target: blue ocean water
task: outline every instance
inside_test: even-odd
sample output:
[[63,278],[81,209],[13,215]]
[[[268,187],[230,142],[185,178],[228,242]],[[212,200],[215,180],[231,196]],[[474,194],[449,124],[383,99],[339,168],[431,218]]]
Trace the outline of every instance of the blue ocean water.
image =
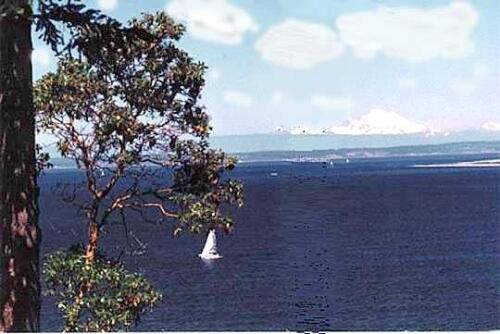
[[[141,271],[164,295],[164,302],[151,313],[144,316],[135,330],[378,330],[475,330],[500,329],[500,168],[413,168],[415,164],[461,161],[464,157],[354,160],[349,163],[335,163],[334,167],[320,163],[278,163],[240,164],[233,174],[245,183],[245,207],[234,211],[236,227],[231,235],[218,234],[219,248],[224,258],[211,263],[202,262],[197,256],[204,243],[204,236],[171,237],[171,226],[146,223],[137,218],[132,221],[133,236],[145,243],[145,251],[125,258],[128,269]],[[81,173],[70,170],[52,170],[41,178],[41,223],[44,230],[43,252],[47,253],[85,239],[85,226],[72,207],[58,200],[53,190],[56,183],[82,179]],[[57,330],[61,328],[61,318],[51,299],[44,299],[42,330]],[[105,236],[109,254],[119,254],[126,242],[121,225],[108,228]]]

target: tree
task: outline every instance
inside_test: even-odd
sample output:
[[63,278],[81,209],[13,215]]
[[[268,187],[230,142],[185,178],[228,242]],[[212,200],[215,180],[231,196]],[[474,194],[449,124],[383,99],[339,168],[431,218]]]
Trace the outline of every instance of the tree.
[[[1,272],[0,311],[0,331],[37,331],[39,327],[40,294],[39,273],[39,248],[41,233],[38,224],[38,193],[36,178],[34,111],[32,95],[31,34],[31,23],[33,18],[37,19],[38,28],[43,31],[46,41],[51,43],[55,48],[60,41],[60,35],[50,20],[71,22],[74,27],[84,25],[97,17],[97,13],[91,12],[83,13],[81,7],[76,7],[69,1],[64,8],[53,3],[39,2],[49,10],[37,15],[32,15],[31,0],[1,0],[0,5],[0,235],[0,268]],[[111,26],[118,28],[116,24]]]
[[38,215],[35,152],[35,128],[32,92],[31,37],[31,9],[28,0],[0,1],[0,225],[1,229],[0,250],[1,268],[0,331],[37,331],[39,327],[40,292],[39,277],[39,256],[40,230],[38,226]]
[[[146,32],[126,29],[117,21],[103,15],[99,11],[86,9],[78,0],[38,0],[38,13],[32,13],[31,0],[0,0],[0,269],[1,273],[0,292],[0,331],[37,331],[39,327],[40,294],[39,283],[39,248],[41,232],[38,223],[38,208],[36,176],[34,115],[32,94],[31,35],[31,23],[35,23],[41,37],[56,51],[67,54],[80,45],[88,42],[91,35],[93,40],[114,41],[118,45],[140,37],[147,39]],[[64,40],[60,29],[61,25],[70,29],[70,37]]]
[[[79,57],[66,56],[61,59],[55,72],[46,75],[35,84],[35,103],[38,113],[40,129],[56,137],[58,149],[62,156],[73,159],[86,175],[84,185],[64,185],[60,193],[66,201],[76,205],[80,211],[85,213],[88,229],[88,241],[83,249],[59,254],[49,259],[46,268],[51,293],[60,297],[65,319],[65,330],[105,330],[128,327],[145,308],[153,306],[159,297],[143,279],[135,276],[140,297],[128,293],[126,297],[121,293],[130,290],[124,283],[132,281],[116,279],[120,275],[130,278],[120,265],[106,265],[114,262],[100,255],[99,246],[102,229],[117,221],[129,229],[128,215],[132,212],[138,213],[148,221],[147,212],[156,211],[156,217],[174,223],[173,230],[176,235],[185,229],[197,233],[210,229],[221,228],[229,232],[233,221],[220,210],[223,203],[241,204],[241,183],[223,177],[224,172],[234,168],[235,161],[220,151],[210,149],[207,140],[210,132],[209,117],[199,102],[204,82],[205,64],[195,61],[175,44],[184,33],[184,27],[176,23],[162,11],[130,21],[124,30],[134,32],[135,39],[103,39],[103,34],[96,34],[91,31],[80,35],[75,44]],[[117,298],[139,301],[131,304],[133,311],[126,307],[107,315],[111,301]]]

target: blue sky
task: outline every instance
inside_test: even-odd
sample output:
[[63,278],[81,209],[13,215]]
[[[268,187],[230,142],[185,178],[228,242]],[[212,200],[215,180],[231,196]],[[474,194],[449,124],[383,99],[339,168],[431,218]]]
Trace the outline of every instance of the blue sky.
[[[187,34],[179,44],[197,59],[205,62],[209,67],[203,100],[211,117],[215,135],[262,133],[270,132],[279,127],[289,130],[301,127],[313,132],[333,128],[359,132],[367,126],[384,127],[386,115],[389,123],[403,122],[403,129],[446,131],[482,128],[492,130],[500,130],[500,1],[485,0],[469,1],[462,0],[402,1],[380,0],[163,0],[135,1],[131,0],[84,1],[89,7],[97,7],[123,21],[146,11],[165,10],[187,26]],[[36,40],[34,62],[35,78],[54,68],[55,60],[41,41]],[[378,116],[381,124],[364,124],[371,121]],[[379,112],[370,114],[375,108]]]

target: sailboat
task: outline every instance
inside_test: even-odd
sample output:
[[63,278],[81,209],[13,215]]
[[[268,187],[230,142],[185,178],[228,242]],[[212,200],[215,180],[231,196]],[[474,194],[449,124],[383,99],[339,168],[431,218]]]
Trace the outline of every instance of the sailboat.
[[206,242],[204,247],[202,251],[199,255],[200,258],[208,260],[212,260],[222,258],[222,257],[217,251],[217,246],[216,235],[215,230],[211,229],[208,233]]

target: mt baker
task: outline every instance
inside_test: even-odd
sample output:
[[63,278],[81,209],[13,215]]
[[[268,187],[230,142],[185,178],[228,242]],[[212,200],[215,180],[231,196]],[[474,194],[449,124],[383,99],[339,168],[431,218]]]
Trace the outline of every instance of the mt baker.
[[270,133],[239,135],[215,136],[211,138],[212,144],[232,153],[272,151],[302,151],[349,148],[379,148],[401,146],[411,146],[480,141],[500,141],[500,123],[488,122],[479,128],[461,131],[443,131],[431,128],[418,122],[412,121],[394,112],[377,109],[374,109],[359,118],[350,120],[344,124],[321,129],[302,127],[289,128],[279,127]]
[[334,126],[321,130],[315,130],[302,127],[298,127],[287,130],[281,127],[276,128],[274,132],[283,133],[288,133],[298,135],[314,135],[323,134],[360,136],[361,135],[393,135],[416,134],[421,134],[432,135],[438,133],[445,134],[447,133],[433,130],[422,124],[415,122],[409,120],[392,111],[387,111],[380,109],[373,109],[369,112],[358,119],[352,119],[344,125]]

